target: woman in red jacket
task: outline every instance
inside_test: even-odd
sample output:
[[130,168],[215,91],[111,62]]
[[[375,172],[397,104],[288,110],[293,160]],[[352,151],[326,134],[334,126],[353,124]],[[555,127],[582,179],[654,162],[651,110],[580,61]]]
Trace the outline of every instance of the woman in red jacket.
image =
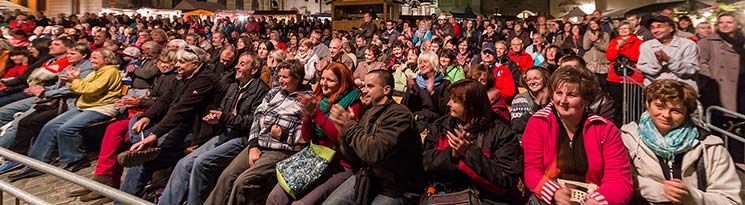
[[[633,186],[628,155],[617,128],[608,120],[591,113],[587,108],[601,91],[595,75],[587,69],[565,66],[556,71],[550,79],[552,88],[552,103],[535,113],[528,122],[522,141],[525,160],[525,186],[536,194],[530,200],[540,200],[546,203],[567,205],[575,203],[590,204],[626,204],[632,196]],[[565,180],[588,184],[585,197],[579,197],[571,192],[578,190],[560,181]]]
[[[359,117],[363,115],[363,108],[359,98],[361,94],[354,83],[350,69],[340,63],[332,62],[324,68],[319,78],[319,82],[312,96],[304,96],[299,98],[300,104],[303,109],[302,132],[303,139],[312,143],[332,148],[338,147],[339,130],[329,118],[331,106],[339,105],[353,112],[355,117]],[[327,168],[326,172],[328,177],[320,179],[316,187],[310,189],[307,194],[299,196],[294,199],[288,194],[277,184],[268,196],[267,204],[293,204],[297,203],[304,204],[319,204],[340,185],[353,174],[352,166],[346,162],[342,160],[337,156],[332,165]]]
[[[638,108],[639,113],[629,113],[630,110],[625,111],[627,115],[636,118],[641,115],[642,107],[642,97],[643,77],[642,73],[636,70],[635,65],[639,58],[640,46],[643,42],[632,31],[631,23],[623,22],[618,28],[619,36],[611,40],[605,54],[610,64],[607,80],[608,84],[608,91],[613,98],[616,112],[615,119],[611,119],[618,125],[624,124],[633,119],[628,119],[627,122],[622,122],[622,115],[624,111],[622,103],[625,100],[631,104],[626,108]],[[623,95],[623,86],[627,85],[629,89],[627,97]],[[623,67],[627,65],[631,67]]]

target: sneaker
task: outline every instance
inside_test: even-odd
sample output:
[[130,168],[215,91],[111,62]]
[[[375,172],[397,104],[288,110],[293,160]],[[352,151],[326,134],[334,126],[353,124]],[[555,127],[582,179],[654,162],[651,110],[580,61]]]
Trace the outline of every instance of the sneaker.
[[143,164],[143,163],[154,160],[160,154],[161,148],[157,147],[152,147],[139,151],[126,151],[119,154],[117,158],[117,162],[124,167],[131,167]]
[[3,174],[17,169],[21,167],[21,164],[17,162],[11,161],[7,161],[1,165],[0,166],[0,174]]

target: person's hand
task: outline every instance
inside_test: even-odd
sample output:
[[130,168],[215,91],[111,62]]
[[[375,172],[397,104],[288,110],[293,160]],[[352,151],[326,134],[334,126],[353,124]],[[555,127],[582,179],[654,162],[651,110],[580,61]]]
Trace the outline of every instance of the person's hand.
[[329,63],[325,60],[319,60],[317,61],[316,62],[315,69],[320,72],[321,70],[322,72],[323,68]]
[[655,52],[655,55],[658,61],[663,62],[668,62],[670,61],[670,57],[662,50],[659,50]]
[[416,86],[417,86],[415,81],[414,78],[411,77],[407,77],[407,85],[409,88],[409,90],[415,90]]
[[150,123],[150,119],[146,117],[143,117],[141,118],[133,124],[132,129],[134,131],[138,133],[143,131],[146,126]]
[[592,32],[590,32],[589,35],[590,40],[593,41],[597,41],[599,39],[599,35]]
[[354,121],[355,117],[355,115],[353,111],[349,107],[346,111],[344,108],[337,104],[336,104],[331,107],[330,113],[331,112],[330,118],[335,125],[337,129],[337,130],[341,130],[341,128]]
[[157,137],[153,134],[151,134],[149,135],[140,141],[136,143],[131,146],[130,151],[139,151],[149,146],[150,146],[157,141]]
[[202,120],[211,125],[215,125],[219,123],[220,118],[222,114],[222,112],[217,110],[210,110],[208,114],[203,117]]
[[283,132],[281,127],[278,125],[276,124],[271,127],[271,136],[276,139],[279,140],[280,140],[282,133]]
[[554,204],[561,205],[570,205],[572,204],[571,199],[571,188],[567,186],[562,186],[561,188],[554,193],[554,199],[553,197]]
[[45,90],[43,86],[38,85],[34,84],[30,84],[28,88],[24,89],[24,93],[25,93],[29,95],[37,96],[37,97],[41,95]]
[[134,64],[132,64],[126,67],[126,71],[127,73],[131,73],[134,72],[135,69],[139,67],[138,66]]
[[138,106],[141,100],[139,97],[135,96],[129,96],[131,97],[126,97],[119,100],[115,102],[115,106],[122,108],[129,108]]
[[[308,118],[310,118],[314,111],[317,106],[317,103],[310,95],[306,94],[301,94],[298,100],[299,104],[302,109],[302,116]],[[355,82],[359,80],[358,78]]]
[[454,132],[449,131],[447,132],[448,142],[449,146],[461,156],[466,156],[468,150],[472,144],[472,142],[470,138],[470,133],[468,133],[464,131],[459,129],[455,129]]
[[689,192],[688,187],[679,179],[671,179],[673,180],[664,181],[663,184],[663,188],[664,196],[669,200],[675,203],[680,203],[682,202],[684,198],[688,197],[690,193]]
[[253,167],[256,161],[258,160],[262,153],[258,147],[253,147],[249,149],[249,156],[248,160],[249,164],[249,167]]

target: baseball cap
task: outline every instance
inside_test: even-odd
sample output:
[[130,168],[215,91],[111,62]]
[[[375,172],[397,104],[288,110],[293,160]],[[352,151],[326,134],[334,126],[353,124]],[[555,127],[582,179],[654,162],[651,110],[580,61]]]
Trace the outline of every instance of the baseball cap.
[[135,58],[139,57],[140,54],[140,50],[137,48],[132,46],[128,46],[130,47],[125,48],[122,53],[125,55],[130,56]]
[[647,25],[651,25],[654,22],[659,22],[666,23],[669,25],[675,25],[674,21],[668,17],[666,16],[659,15],[651,18],[647,20]]
[[494,44],[490,42],[487,42],[482,45],[482,52],[487,51],[492,52],[490,53],[494,54],[496,49]]

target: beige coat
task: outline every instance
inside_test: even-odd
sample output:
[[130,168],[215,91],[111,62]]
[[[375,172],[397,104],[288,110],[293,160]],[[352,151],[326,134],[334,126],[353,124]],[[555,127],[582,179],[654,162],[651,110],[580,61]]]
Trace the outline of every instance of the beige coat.
[[716,33],[714,33],[706,38],[699,40],[699,58],[700,68],[699,73],[702,75],[707,76],[719,83],[719,95],[723,107],[730,110],[737,110],[738,80],[740,66],[738,53]]
[[[684,155],[682,165],[682,181],[687,185],[691,196],[684,200],[682,204],[714,204],[721,205],[742,203],[741,192],[741,182],[736,171],[736,167],[723,142],[719,137],[710,135]],[[665,179],[656,156],[642,141],[637,131],[638,127],[636,123],[630,123],[621,128],[623,141],[626,146],[630,156],[635,187],[647,201],[654,203],[670,201],[665,198],[662,183]],[[704,162],[708,185],[705,193],[698,189],[696,169],[696,161],[702,153]]]
[[602,32],[599,33],[603,36],[599,36],[598,40],[594,42],[590,40],[591,31],[588,30],[583,37],[582,46],[585,51],[583,58],[587,64],[587,68],[594,73],[601,74],[607,74],[608,72],[609,61],[607,59],[605,55],[609,42],[609,34]]

